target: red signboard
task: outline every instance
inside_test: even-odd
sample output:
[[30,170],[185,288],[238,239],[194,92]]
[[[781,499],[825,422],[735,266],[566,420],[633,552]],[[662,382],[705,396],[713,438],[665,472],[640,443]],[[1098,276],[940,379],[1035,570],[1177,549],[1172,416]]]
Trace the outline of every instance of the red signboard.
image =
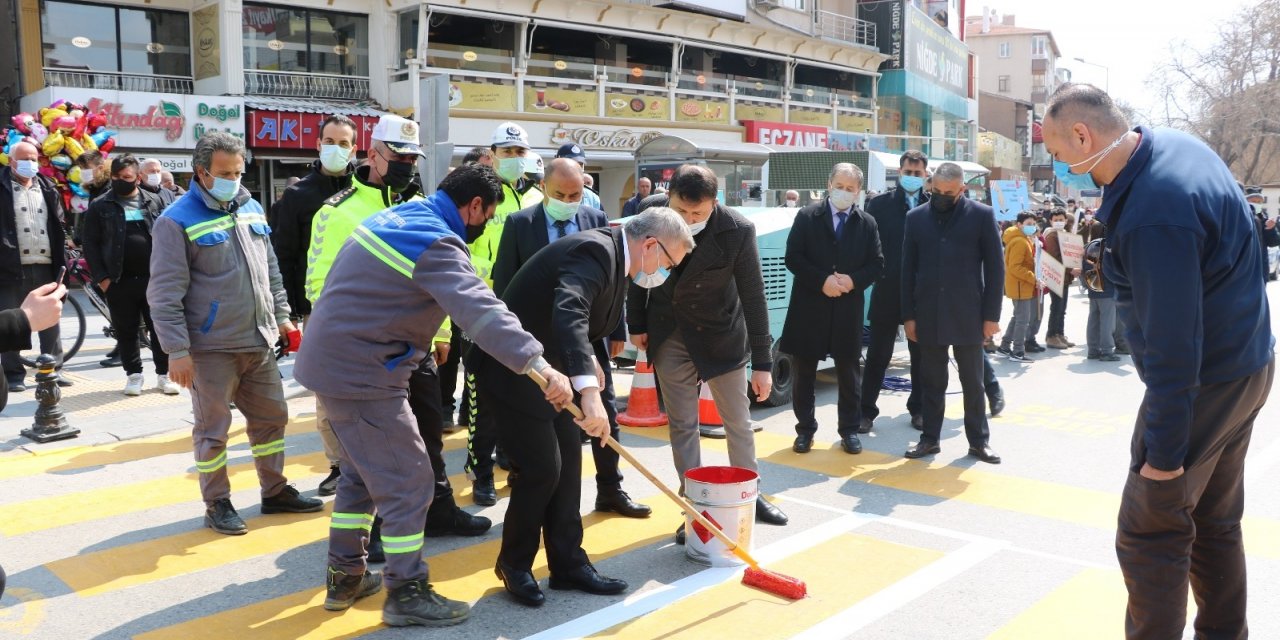
[[780,146],[807,148],[828,149],[828,128],[820,126],[749,120],[743,120],[742,123],[746,129],[746,141],[756,143]]
[[[321,124],[328,115],[322,114],[260,110],[248,110],[248,147],[260,149],[291,149],[315,151],[321,131]],[[370,116],[353,115],[349,116],[356,124],[356,146],[362,150],[369,150],[371,143],[371,134],[378,118]]]

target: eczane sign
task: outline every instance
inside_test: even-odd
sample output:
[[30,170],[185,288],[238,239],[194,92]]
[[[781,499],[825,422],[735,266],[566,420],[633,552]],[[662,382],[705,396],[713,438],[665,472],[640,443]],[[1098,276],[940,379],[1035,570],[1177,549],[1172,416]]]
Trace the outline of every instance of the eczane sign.
[[828,149],[828,128],[819,126],[749,120],[745,120],[741,122],[746,129],[746,141],[762,144],[801,148]]

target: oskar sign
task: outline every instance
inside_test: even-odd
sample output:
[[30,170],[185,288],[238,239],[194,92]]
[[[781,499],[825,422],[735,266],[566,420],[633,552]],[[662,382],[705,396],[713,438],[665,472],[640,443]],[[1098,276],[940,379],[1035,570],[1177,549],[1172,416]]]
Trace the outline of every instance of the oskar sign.
[[585,148],[619,150],[633,150],[654,139],[665,135],[658,131],[632,131],[628,129],[605,130],[586,128],[556,128],[551,134],[551,142],[557,144],[574,143]]
[[824,149],[828,149],[828,128],[819,126],[749,120],[745,120],[741,122],[746,129],[746,141],[755,143],[779,146]]

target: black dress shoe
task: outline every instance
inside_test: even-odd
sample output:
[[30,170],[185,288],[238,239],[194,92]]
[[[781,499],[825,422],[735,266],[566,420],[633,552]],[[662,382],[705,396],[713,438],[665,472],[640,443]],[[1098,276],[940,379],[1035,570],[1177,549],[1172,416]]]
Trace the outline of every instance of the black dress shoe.
[[595,503],[595,511],[618,513],[626,517],[637,518],[646,518],[650,516],[652,511],[650,507],[633,501],[626,492],[620,489],[613,489],[598,493]]
[[924,423],[923,415],[911,415],[911,424],[913,428],[919,431],[923,431]]
[[997,389],[995,392],[988,395],[990,411],[990,417],[996,417],[1001,413],[1005,407],[1005,402],[1003,392]]
[[873,428],[873,419],[863,417],[860,422],[857,432],[860,434],[866,434],[871,432]]
[[16,393],[25,392],[27,388],[24,382],[8,382],[8,391],[12,393]]
[[675,540],[676,544],[681,545],[686,545],[686,528],[684,524],[681,524],[677,530],[675,536]]
[[527,606],[535,607],[540,606],[545,602],[545,597],[532,573],[528,571],[519,571],[506,568],[500,562],[495,565],[495,574],[503,582],[505,590],[518,602]]
[[121,367],[123,364],[122,360],[117,351],[113,349],[113,352],[108,353],[107,357],[99,362],[100,367],[106,368]]
[[473,515],[459,508],[454,501],[452,495],[446,499],[440,498],[434,499],[428,512],[424,529],[424,534],[428,537],[458,536],[469,537],[481,536],[493,526],[491,520],[486,517]]
[[308,513],[317,512],[323,509],[324,502],[316,498],[302,497],[296,488],[290,485],[286,485],[277,495],[262,499],[261,513],[266,514],[289,513]]
[[974,447],[970,447],[968,454],[984,462],[991,464],[1001,464],[1001,457],[997,454],[988,446],[984,445],[982,448]]
[[596,595],[614,595],[627,590],[628,584],[623,580],[605,577],[599,574],[591,564],[587,563],[576,569],[566,572],[552,573],[549,580],[550,588],[558,590],[577,590]]
[[73,381],[69,379],[64,377],[59,373],[55,380],[56,385],[63,388],[70,387],[74,385]]
[[798,435],[795,440],[792,447],[794,452],[802,454],[807,453],[811,450],[813,442],[813,437],[810,435]]
[[851,434],[841,437],[841,445],[845,452],[849,454],[858,454],[862,452],[862,445],[856,434]]
[[785,525],[789,522],[789,518],[779,509],[762,496],[758,496],[756,503],[755,515],[755,519],[760,522],[777,526],[781,526]]
[[904,456],[909,459],[914,459],[923,457],[927,455],[940,453],[940,447],[938,443],[921,439],[916,445],[905,452]]
[[496,504],[497,500],[497,496],[493,478],[491,477],[478,479],[473,482],[473,499],[475,504],[483,506],[492,506]]

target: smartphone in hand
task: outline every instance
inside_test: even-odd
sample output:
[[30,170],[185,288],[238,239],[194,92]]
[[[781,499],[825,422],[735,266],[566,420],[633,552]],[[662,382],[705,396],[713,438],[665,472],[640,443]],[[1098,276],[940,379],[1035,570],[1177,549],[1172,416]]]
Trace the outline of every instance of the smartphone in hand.
[[60,285],[64,284],[65,277],[68,270],[66,266],[67,265],[63,265],[58,275],[56,282]]

